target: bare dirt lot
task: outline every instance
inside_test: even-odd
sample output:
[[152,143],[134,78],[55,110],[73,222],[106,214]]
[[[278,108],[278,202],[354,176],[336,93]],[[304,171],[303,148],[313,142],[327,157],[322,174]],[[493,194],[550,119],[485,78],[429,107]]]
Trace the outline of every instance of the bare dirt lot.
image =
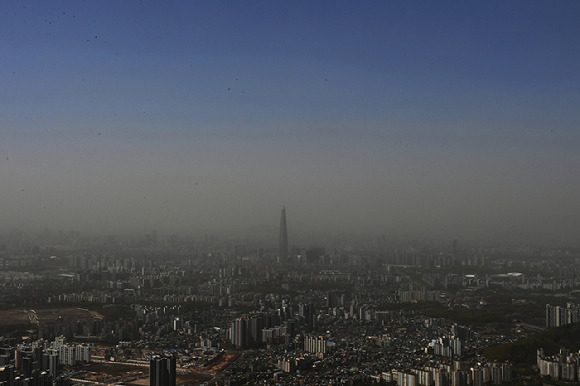
[[79,320],[84,320],[103,317],[99,313],[85,309],[73,307],[66,307],[61,308],[43,308],[33,309],[5,310],[0,310],[0,331],[7,331],[11,329],[18,329],[23,328],[27,329],[32,328],[39,322],[54,320],[60,317]]
[[37,309],[36,311],[38,318],[40,321],[57,319],[59,317],[82,320],[91,319],[95,317],[89,310],[80,308],[47,308],[45,309]]
[[[148,380],[149,369],[144,366],[132,366],[124,364],[114,364],[109,363],[105,364],[92,364],[83,368],[83,373],[82,378],[95,382],[104,383],[116,383],[121,382],[127,385],[149,385],[149,378]],[[177,385],[196,385],[208,381],[212,377],[207,375],[195,373],[177,373]]]
[[7,326],[18,325],[31,324],[27,313],[23,310],[11,310],[9,311],[0,311],[0,326]]
[[231,351],[225,351],[218,359],[205,367],[204,370],[208,372],[216,373],[219,371],[230,362],[237,357],[238,353]]

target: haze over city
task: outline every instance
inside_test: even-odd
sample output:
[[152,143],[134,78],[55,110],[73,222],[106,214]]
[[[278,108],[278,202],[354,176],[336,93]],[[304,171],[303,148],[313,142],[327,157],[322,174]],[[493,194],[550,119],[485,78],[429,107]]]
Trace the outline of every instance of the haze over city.
[[309,234],[383,235],[405,239],[440,238],[554,240],[577,243],[580,230],[580,108],[579,2],[364,2],[55,2],[3,2],[0,6],[0,194],[1,230],[76,230],[101,233],[146,232],[189,233],[218,232],[259,237],[265,233],[276,244],[280,209],[286,205],[290,243]]

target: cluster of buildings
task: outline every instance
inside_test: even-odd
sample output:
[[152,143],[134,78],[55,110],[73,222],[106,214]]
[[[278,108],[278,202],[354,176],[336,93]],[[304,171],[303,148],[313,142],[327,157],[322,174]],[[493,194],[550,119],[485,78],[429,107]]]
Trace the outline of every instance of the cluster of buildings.
[[230,341],[235,347],[240,348],[256,347],[264,343],[287,343],[294,338],[296,331],[296,320],[290,318],[287,313],[282,312],[280,313],[257,313],[240,317],[231,322],[231,326],[227,333]]
[[463,342],[461,339],[454,337],[439,337],[438,339],[434,339],[431,343],[426,349],[426,353],[431,353],[435,355],[447,357],[451,358],[460,356],[463,354],[464,346]]
[[40,319],[38,325],[38,337],[47,340],[53,340],[62,335],[71,339],[75,338],[94,341],[98,340],[101,341],[116,342],[135,338],[138,333],[136,320],[132,319],[95,317],[75,318],[75,315],[65,315],[58,318],[48,319]]
[[[294,373],[307,370],[311,368],[315,362],[315,358],[308,355],[303,355],[299,357],[290,356],[278,359],[277,367],[280,371],[282,373]],[[275,372],[274,377],[275,380],[280,380],[282,375],[283,374],[278,373],[277,375]]]
[[316,328],[317,322],[317,313],[312,303],[300,303],[297,307],[284,300],[279,308],[268,311],[256,312],[237,318],[231,322],[231,325],[227,332],[227,338],[232,344],[238,348],[258,347],[262,344],[283,343],[288,343],[294,339],[298,327],[305,328],[309,330]]
[[68,366],[73,366],[79,363],[87,363],[91,361],[91,346],[84,344],[68,344],[65,342],[65,338],[61,336],[56,338],[52,344],[52,348],[53,352],[58,353],[58,359],[60,364]]
[[[95,354],[94,362],[123,362],[148,366],[150,385],[175,385],[177,367],[180,376],[190,369],[202,367],[211,360],[204,357],[208,351],[223,352],[223,348],[234,347],[239,350],[215,378],[217,384],[272,382],[272,375],[279,384],[313,384],[375,380],[393,382],[403,386],[477,386],[489,383],[498,384],[511,381],[511,365],[507,363],[487,363],[478,350],[490,344],[505,343],[521,332],[505,333],[494,325],[473,331],[442,318],[426,318],[423,306],[399,303],[440,302],[426,307],[456,311],[479,309],[497,287],[519,287],[530,291],[579,286],[573,266],[563,266],[564,259],[537,260],[538,267],[546,269],[546,275],[528,276],[513,271],[527,272],[529,250],[500,252],[494,249],[461,251],[454,242],[452,250],[435,246],[406,245],[388,250],[387,240],[382,240],[383,247],[372,250],[343,244],[306,249],[289,248],[285,212],[281,213],[279,245],[268,251],[241,240],[219,242],[211,238],[202,243],[162,242],[155,232],[139,242],[125,244],[110,238],[96,255],[98,244],[84,250],[55,247],[35,258],[39,264],[48,259],[45,287],[44,277],[11,273],[0,276],[0,287],[9,288],[10,303],[28,306],[34,302],[67,309],[86,306],[105,315],[84,320],[65,316],[37,321],[39,337],[54,341],[38,349],[28,343],[13,348],[7,356],[0,356],[0,382],[17,377],[21,380],[46,377],[53,383],[60,367],[91,361],[90,346],[67,344],[59,335],[79,340],[112,343],[109,347],[121,346],[120,341],[128,342],[111,355],[111,348]],[[578,362],[572,354],[555,360],[542,356],[542,372],[565,380],[578,378]],[[579,321],[580,307],[570,303],[566,307],[546,305],[546,326],[551,327]],[[179,351],[187,353],[177,357],[149,356],[151,351],[174,354]],[[12,260],[7,257],[0,265],[12,266]],[[477,273],[477,266],[486,266],[486,273]],[[541,305],[538,314],[541,323],[543,309]],[[204,354],[188,355],[196,350]]]
[[541,376],[548,376],[553,379],[574,382],[580,381],[579,380],[580,353],[570,352],[569,350],[562,348],[558,354],[549,356],[544,354],[544,350],[541,348],[537,350],[537,361],[536,363]]
[[328,344],[328,340],[323,336],[308,335],[304,337],[304,351],[308,353],[314,354],[318,358],[322,358],[326,355]]
[[549,304],[546,304],[546,328],[556,327],[577,322],[580,321],[580,305],[573,303],[567,303],[566,307],[557,306],[553,306]]
[[512,371],[510,362],[498,363],[489,363],[484,365],[480,365],[467,369],[463,369],[460,361],[456,361],[452,364],[448,364],[441,366],[429,366],[417,368],[413,368],[403,371],[395,370],[384,372],[374,378],[377,380],[383,380],[387,382],[394,382],[399,386],[481,386],[491,383],[495,385],[499,385],[503,383],[512,381]]
[[82,363],[87,363],[91,361],[91,347],[85,344],[68,344],[62,336],[51,342],[41,340],[13,345],[10,339],[1,338],[2,344],[0,348],[0,384],[12,386],[26,386],[30,385],[45,386],[56,384],[58,386],[70,384],[70,380],[59,373],[63,366],[72,366]]
[[448,335],[441,336],[436,339],[433,339],[430,344],[426,347],[425,352],[427,353],[450,358],[459,358],[464,354],[465,348],[465,343],[474,340],[476,335],[474,331],[464,326],[454,323],[451,327]]
[[114,303],[118,300],[108,292],[98,291],[92,291],[90,292],[75,293],[52,295],[47,298],[47,303],[51,304],[60,303],[90,303],[109,304]]
[[[374,319],[342,318],[320,313],[318,322],[322,328],[315,333],[301,333],[297,327],[297,334],[291,342],[279,345],[266,344],[248,348],[247,355],[243,355],[234,366],[234,370],[223,373],[223,378],[242,383],[258,379],[265,382],[272,381],[272,371],[276,384],[286,385],[299,383],[308,384],[319,384],[327,379],[344,382],[360,382],[377,381],[394,382],[400,385],[423,385],[468,386],[489,383],[499,384],[511,381],[511,365],[507,363],[488,363],[474,352],[474,348],[482,346],[483,340],[480,335],[467,327],[456,324],[449,325],[444,319],[422,317],[419,313],[410,312],[376,311]],[[242,368],[254,369],[244,379]],[[439,344],[447,349],[435,352],[435,344]],[[274,369],[263,364],[276,363]],[[422,350],[428,341],[427,350]]]
[[398,298],[401,303],[405,303],[421,301],[441,302],[445,301],[445,299],[440,291],[436,290],[423,290],[416,290],[398,291]]

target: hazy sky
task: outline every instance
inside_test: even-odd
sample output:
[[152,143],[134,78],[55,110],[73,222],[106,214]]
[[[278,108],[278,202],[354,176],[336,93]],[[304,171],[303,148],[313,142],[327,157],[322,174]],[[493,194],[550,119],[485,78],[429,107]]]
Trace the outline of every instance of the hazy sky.
[[286,205],[290,236],[312,232],[328,231],[416,238],[521,237],[580,240],[580,2],[576,1],[247,1],[72,1],[0,1],[0,229],[55,229],[108,232],[149,231],[186,233],[224,230],[246,232],[268,230],[276,236],[281,206]]

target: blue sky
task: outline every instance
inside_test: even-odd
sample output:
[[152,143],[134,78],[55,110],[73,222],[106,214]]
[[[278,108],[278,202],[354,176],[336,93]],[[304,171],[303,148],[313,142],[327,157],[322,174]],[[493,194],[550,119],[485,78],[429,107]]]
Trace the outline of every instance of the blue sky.
[[209,2],[22,1],[0,4],[0,173],[4,182],[0,188],[0,209],[10,214],[3,228],[52,227],[104,232],[157,230],[171,232],[237,230],[276,227],[280,206],[287,205],[289,225],[309,233],[328,229],[332,232],[387,233],[397,237],[501,237],[502,233],[577,239],[580,213],[579,147],[580,99],[580,3],[573,1],[401,2],[397,1],[323,2]]

